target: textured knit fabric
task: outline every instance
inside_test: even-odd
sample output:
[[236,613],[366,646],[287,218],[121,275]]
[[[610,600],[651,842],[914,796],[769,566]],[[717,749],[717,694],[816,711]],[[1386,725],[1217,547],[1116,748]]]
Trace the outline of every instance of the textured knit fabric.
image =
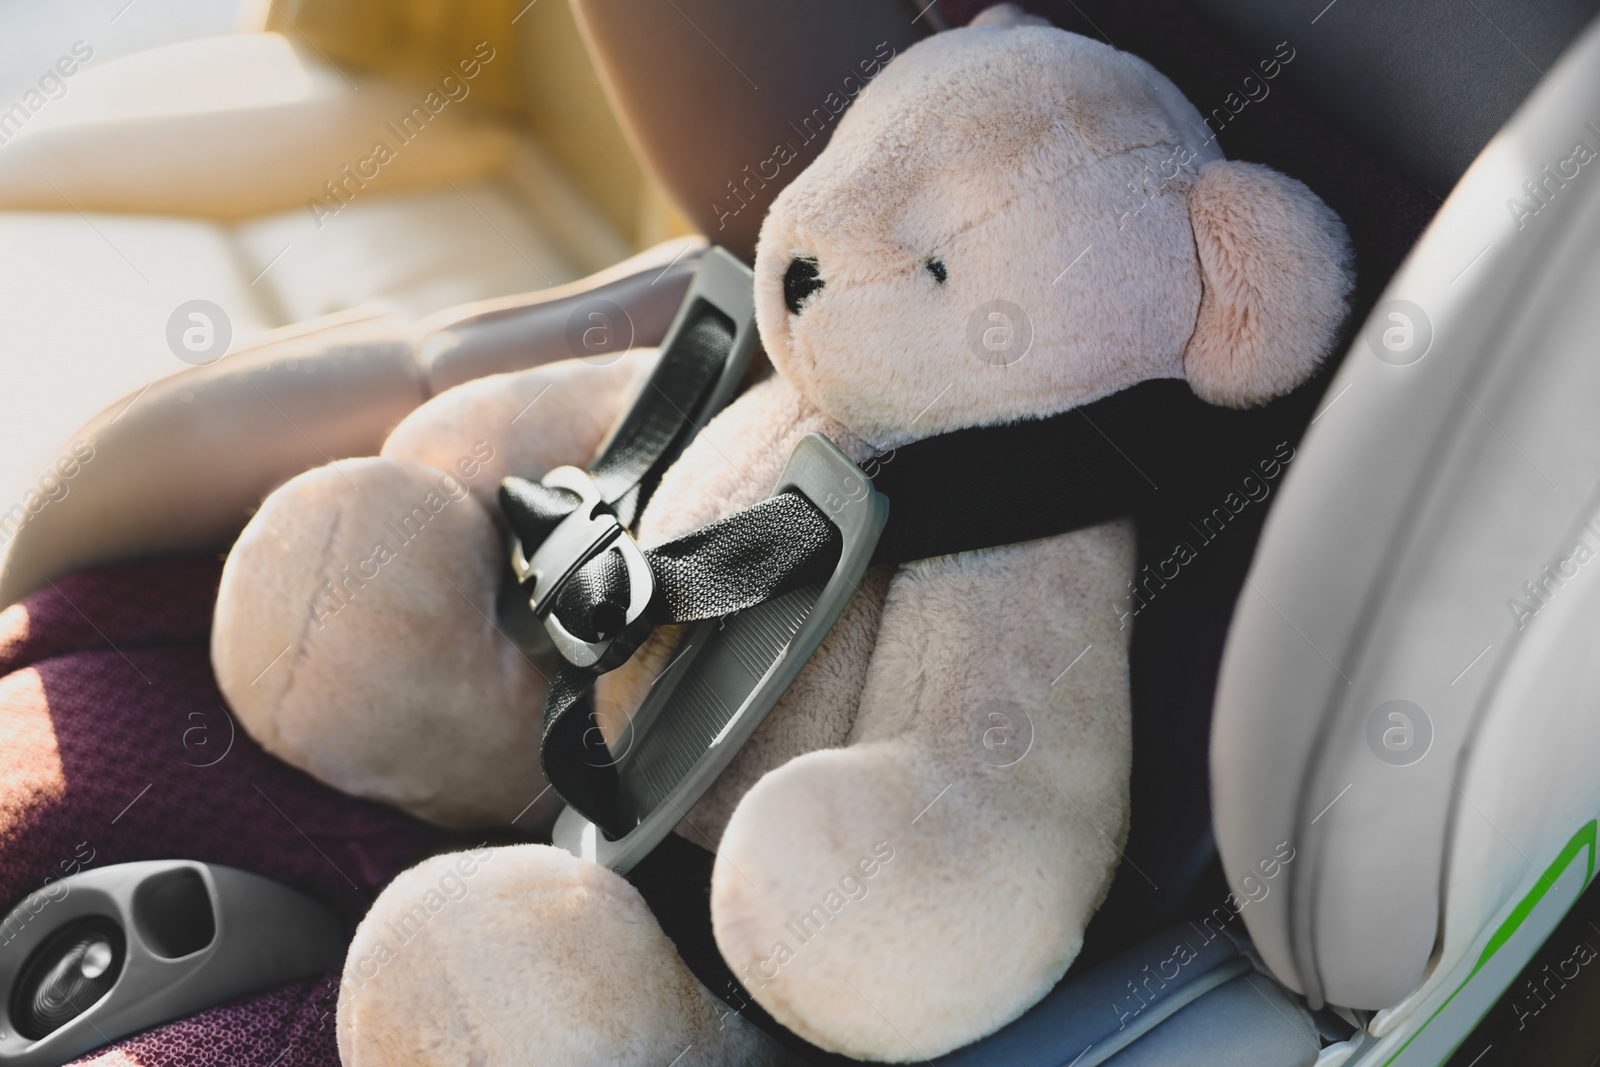
[[338,990],[338,977],[331,974],[322,978],[295,983],[270,992],[233,1001],[134,1037],[73,1062],[77,1065],[110,1067],[339,1067],[334,1016]]
[[[0,614],[0,909],[8,910],[48,878],[130,861],[178,857],[228,865],[278,880],[329,904],[353,927],[382,886],[421,857],[456,843],[443,832],[393,810],[348,797],[265,754],[231,719],[213,680],[208,654],[208,635],[220,564],[208,557],[116,565],[66,577]],[[323,1052],[286,1052],[279,1065],[334,1063],[331,1016],[323,1033],[316,1030],[318,996],[331,1013],[333,976],[320,985],[304,983],[210,1011],[127,1043],[132,1061],[147,1065],[249,1064],[270,1062],[290,1043]]]

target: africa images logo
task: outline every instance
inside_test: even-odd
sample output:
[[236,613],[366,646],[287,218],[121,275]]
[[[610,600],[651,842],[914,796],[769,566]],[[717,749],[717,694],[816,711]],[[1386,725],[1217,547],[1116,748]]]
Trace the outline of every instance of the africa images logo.
[[193,299],[176,307],[167,320],[165,333],[169,350],[182,361],[197,366],[204,366],[217,361],[227,352],[232,340],[231,321],[224,310],[214,302],[203,299]]

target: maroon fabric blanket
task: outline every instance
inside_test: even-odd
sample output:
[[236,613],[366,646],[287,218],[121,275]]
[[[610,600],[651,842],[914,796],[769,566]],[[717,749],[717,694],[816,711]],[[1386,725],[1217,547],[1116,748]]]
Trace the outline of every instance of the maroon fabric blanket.
[[73,1062],[73,1067],[258,1067],[338,1067],[334,1015],[339,978],[332,974],[222,1005],[138,1035]]
[[[216,686],[208,659],[208,635],[220,564],[208,557],[113,565],[64,578],[0,614],[0,912],[50,878],[121,862],[178,857],[229,865],[273,878],[330,904],[353,926],[388,880],[426,855],[463,843],[392,809],[347,797],[268,755],[235,725]],[[332,1014],[338,977],[331,975],[228,1004],[101,1051],[86,1062],[167,1067],[336,1064]]]

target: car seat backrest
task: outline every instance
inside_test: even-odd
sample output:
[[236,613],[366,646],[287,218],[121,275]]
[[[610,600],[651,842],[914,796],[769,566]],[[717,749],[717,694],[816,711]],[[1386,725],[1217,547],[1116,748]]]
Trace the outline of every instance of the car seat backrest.
[[803,4],[752,4],[734,0],[573,0],[589,48],[615,109],[646,164],[688,217],[711,241],[751,260],[759,227],[770,201],[822,148],[845,107],[887,60],[930,32],[931,11],[923,15],[906,0],[816,0]]
[[1284,68],[1285,80],[1320,111],[1340,124],[1394,168],[1443,198],[1498,129],[1549,71],[1557,58],[1600,8],[1598,0],[1543,0],[1535,5],[1494,0],[1291,0],[1191,0],[1192,4],[1240,43],[1269,55],[1281,41],[1294,49],[1295,59]]
[[[838,112],[853,93],[844,80],[883,54],[900,50],[931,30],[943,11],[958,25],[989,5],[990,0],[943,0],[912,21],[921,5],[899,0],[852,0],[760,10],[728,0],[622,2],[618,0],[573,0],[593,57],[615,107],[646,162],[694,223],[714,241],[747,256],[768,202],[819,151]],[[1503,0],[1421,0],[1400,5],[1373,0],[1190,0],[1190,4],[1251,54],[1273,55],[1285,45],[1295,58],[1282,66],[1286,83],[1390,166],[1442,198],[1597,11],[1600,0],[1549,0],[1537,5],[1512,5]],[[1109,0],[1034,0],[1023,5],[1076,30],[1093,33]],[[774,153],[782,143],[794,148],[794,159],[779,164]]]

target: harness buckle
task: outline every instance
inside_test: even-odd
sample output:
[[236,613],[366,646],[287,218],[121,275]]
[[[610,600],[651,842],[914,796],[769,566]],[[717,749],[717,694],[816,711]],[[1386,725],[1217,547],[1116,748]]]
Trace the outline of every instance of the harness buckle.
[[[542,480],[542,485],[575,493],[581,501],[552,531],[528,558],[519,537],[510,537],[511,565],[520,586],[532,585],[529,605],[542,622],[557,651],[570,663],[600,674],[615,668],[632,655],[653,628],[646,611],[655,593],[654,577],[640,548],[614,514],[604,508],[602,493],[586,471],[567,465],[549,471]],[[595,641],[584,641],[567,630],[554,611],[557,596],[582,567],[604,552],[616,550],[622,555],[627,570],[629,591],[623,623],[615,633]]]

